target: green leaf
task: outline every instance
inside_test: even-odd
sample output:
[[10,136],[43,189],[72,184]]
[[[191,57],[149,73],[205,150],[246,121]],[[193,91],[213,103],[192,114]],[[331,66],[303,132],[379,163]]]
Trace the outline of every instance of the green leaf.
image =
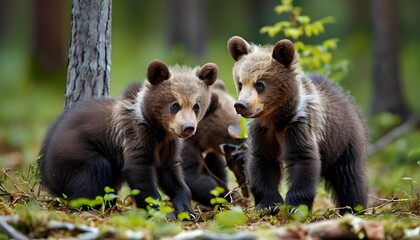
[[278,22],[273,26],[277,27],[281,28],[280,29],[284,27],[289,27],[291,26],[291,22],[287,21],[281,21],[279,22]]
[[172,207],[168,206],[161,206],[159,210],[161,213],[165,214],[165,215],[170,213],[174,211],[174,209]]
[[308,37],[311,37],[312,35],[312,29],[310,25],[308,25],[304,27],[305,31],[305,35]]
[[311,27],[312,27],[312,32],[314,35],[318,35],[323,32],[325,31],[323,24],[321,22],[317,21],[318,22],[314,22]]
[[95,199],[81,198],[80,198],[73,200],[69,203],[70,207],[77,209],[78,209],[84,206],[88,206],[92,208],[99,205],[102,205],[103,201],[103,199],[101,196],[97,196]]
[[334,17],[330,16],[326,16],[328,17],[325,17],[317,21],[323,24],[330,23],[335,23],[335,21]]
[[225,198],[217,197],[215,198],[216,204],[223,205],[229,204],[228,203],[228,202]]
[[210,204],[213,205],[227,205],[229,202],[224,198],[219,197],[215,197],[210,199]]
[[119,197],[119,196],[113,193],[109,193],[105,194],[103,199],[107,202],[111,201]]
[[232,227],[241,225],[245,225],[247,223],[247,219],[246,215],[240,207],[236,206],[229,210],[220,212],[215,215],[215,221],[219,224],[225,227]]
[[149,204],[150,205],[158,205],[156,204],[157,202],[153,197],[149,196],[150,197],[145,198],[145,202]]
[[284,31],[285,35],[288,37],[290,37],[294,39],[298,39],[302,34],[302,30],[298,28],[286,28]]
[[225,189],[219,186],[216,186],[215,189],[219,194],[219,195],[225,192]]
[[294,16],[300,16],[302,11],[302,9],[303,8],[299,7],[295,6],[297,7],[293,7],[293,11],[292,11]]
[[191,219],[190,215],[186,212],[182,212],[178,214],[177,217],[178,219],[182,221],[187,220],[191,220]]
[[282,0],[282,4],[286,6],[292,6],[293,0]]
[[294,44],[295,49],[298,53],[299,52],[305,49],[306,47],[304,43],[300,41],[296,41]]
[[322,45],[324,47],[327,49],[335,49],[337,48],[337,44],[339,40],[338,38],[331,38],[333,39],[329,39],[323,42]]
[[290,8],[286,6],[278,5],[280,6],[276,6],[274,9],[277,14],[282,14],[282,13],[290,11]]
[[332,56],[332,54],[330,53],[323,53],[321,56],[321,58],[323,62],[323,63],[327,64],[331,62]]
[[360,205],[357,205],[354,209],[355,212],[359,212],[363,210],[365,208],[363,206],[359,204]]
[[214,189],[210,191],[210,194],[216,197],[217,197],[219,196],[219,192]]
[[310,17],[306,16],[297,16],[295,19],[300,23],[303,25],[308,25],[310,22]]
[[136,189],[134,189],[130,191],[130,195],[135,196],[139,194],[140,194],[140,190]]
[[268,33],[270,28],[273,28],[270,26],[265,26],[261,28],[260,31],[261,34]]
[[306,220],[306,219],[309,215],[309,211],[307,206],[305,205],[301,205],[293,212],[292,217],[295,221],[302,222]]
[[109,187],[110,186],[106,186],[104,189],[106,194],[107,193],[113,193],[116,191],[114,189]]

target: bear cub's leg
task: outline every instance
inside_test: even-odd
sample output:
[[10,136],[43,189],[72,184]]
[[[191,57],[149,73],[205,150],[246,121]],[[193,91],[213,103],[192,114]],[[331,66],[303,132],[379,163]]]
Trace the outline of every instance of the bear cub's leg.
[[[250,146],[250,151],[249,159],[247,159],[247,168],[250,178],[250,185],[255,201],[255,211],[267,209],[273,214],[276,214],[279,210],[278,205],[285,202],[279,193],[278,188],[282,173],[282,167],[278,158],[278,154],[279,148],[276,141],[273,141],[266,137],[267,128],[251,127],[248,135],[252,136]],[[270,148],[270,152],[266,150]]]
[[[354,208],[358,206],[367,207],[367,189],[363,164],[363,154],[360,154],[364,151],[361,146],[360,149],[354,149],[354,146],[348,148],[332,167],[327,170],[324,175],[326,182],[327,189],[332,192],[332,197],[338,207],[340,207],[340,214],[342,215],[348,212],[355,211]],[[343,208],[347,206],[351,207],[353,209]]]

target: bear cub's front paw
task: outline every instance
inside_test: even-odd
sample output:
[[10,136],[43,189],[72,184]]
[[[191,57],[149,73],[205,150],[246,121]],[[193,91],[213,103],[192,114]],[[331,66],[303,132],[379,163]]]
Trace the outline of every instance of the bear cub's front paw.
[[276,215],[279,211],[282,203],[260,203],[256,205],[254,209],[255,212],[260,212],[260,214],[265,215]]

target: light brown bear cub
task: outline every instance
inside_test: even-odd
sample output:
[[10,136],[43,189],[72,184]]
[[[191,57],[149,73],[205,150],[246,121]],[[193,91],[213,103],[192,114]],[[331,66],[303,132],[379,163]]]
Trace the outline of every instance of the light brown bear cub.
[[238,94],[238,100],[235,104],[236,111],[244,117],[253,118],[249,125],[249,150],[246,161],[251,190],[256,204],[255,210],[269,209],[273,214],[278,211],[277,204],[285,203],[278,191],[279,182],[282,176],[283,166],[286,170],[290,187],[286,195],[285,204],[295,206],[303,204],[311,208],[321,176],[325,178],[327,187],[332,191],[332,195],[338,207],[349,207],[354,208],[359,205],[367,207],[367,188],[365,171],[367,136],[364,121],[352,100],[346,93],[325,77],[317,75],[306,76],[300,70],[293,43],[288,40],[281,40],[273,46],[259,46],[250,44],[240,37],[234,36],[228,42],[228,49],[235,62],[233,69],[233,75]]
[[131,188],[140,190],[140,194],[134,197],[138,207],[144,208],[148,205],[145,201],[145,197],[161,198],[157,185],[172,199],[176,212],[185,211],[193,215],[189,202],[191,194],[183,178],[180,160],[179,137],[184,138],[193,136],[210,103],[210,86],[216,81],[218,69],[216,65],[209,63],[200,68],[191,69],[186,67],[168,67],[163,61],[155,60],[147,68],[147,80],[142,87],[140,83],[130,85],[119,99],[102,98],[76,103],[73,108],[62,114],[48,132],[41,151],[41,175],[43,184],[53,193],[59,195],[65,194],[70,199],[83,197],[94,198],[98,195],[104,195],[104,187],[118,188],[123,181],[127,182]]
[[230,96],[221,80],[217,80],[211,87],[211,104],[202,120],[199,124],[195,135],[183,141],[181,153],[182,160],[182,164],[186,182],[192,193],[192,199],[204,205],[211,206],[211,199],[215,197],[209,192],[218,186],[223,187],[225,191],[224,194],[228,193],[227,182],[228,178],[224,154],[221,150],[221,145],[226,144],[239,144],[242,140],[237,138],[240,132],[239,121],[239,115],[236,114],[234,107],[235,100]]

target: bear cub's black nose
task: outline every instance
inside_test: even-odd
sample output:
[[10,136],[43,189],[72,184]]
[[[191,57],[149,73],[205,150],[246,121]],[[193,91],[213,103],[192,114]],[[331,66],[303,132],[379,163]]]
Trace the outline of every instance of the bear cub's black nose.
[[192,123],[186,123],[182,125],[182,132],[187,133],[185,134],[190,134],[194,132],[195,128],[194,124]]
[[239,114],[243,114],[246,110],[248,106],[249,105],[247,101],[243,100],[238,100],[234,105],[234,107],[237,113]]

